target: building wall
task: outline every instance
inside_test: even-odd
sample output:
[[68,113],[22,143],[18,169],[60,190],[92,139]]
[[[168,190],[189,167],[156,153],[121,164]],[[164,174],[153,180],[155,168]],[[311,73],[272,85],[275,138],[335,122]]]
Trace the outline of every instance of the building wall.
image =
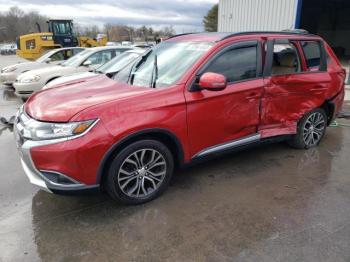
[[231,32],[254,31],[272,31],[298,28],[298,10],[301,6],[301,0],[219,0],[218,32]]

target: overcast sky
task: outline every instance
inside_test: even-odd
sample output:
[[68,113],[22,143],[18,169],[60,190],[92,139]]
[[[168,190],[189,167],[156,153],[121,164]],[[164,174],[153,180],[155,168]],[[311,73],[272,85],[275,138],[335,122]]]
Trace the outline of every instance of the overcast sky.
[[82,25],[89,25],[94,24],[101,26],[106,23],[123,24],[138,26],[145,25],[157,28],[165,26],[173,25],[175,30],[179,33],[191,31],[203,31],[202,21],[203,17],[211,7],[214,4],[219,0],[126,0],[87,0],[83,1],[63,0],[0,0],[0,11],[6,11],[12,6],[16,6],[25,11],[37,11],[51,18],[69,18]]

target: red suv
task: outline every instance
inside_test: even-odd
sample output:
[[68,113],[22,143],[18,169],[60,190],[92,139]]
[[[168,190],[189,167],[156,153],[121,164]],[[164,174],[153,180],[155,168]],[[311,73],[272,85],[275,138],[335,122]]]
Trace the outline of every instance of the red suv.
[[154,199],[167,187],[175,168],[195,160],[239,147],[273,138],[286,138],[291,146],[305,149],[318,145],[323,137],[327,126],[338,113],[343,103],[345,72],[328,44],[321,37],[301,32],[253,32],[236,34],[220,33],[205,33],[181,35],[169,39],[153,48],[132,64],[110,77],[103,75],[39,92],[32,96],[18,113],[14,129],[23,167],[31,182],[50,192],[63,193],[100,188],[104,189],[115,199],[127,204],[138,204]]

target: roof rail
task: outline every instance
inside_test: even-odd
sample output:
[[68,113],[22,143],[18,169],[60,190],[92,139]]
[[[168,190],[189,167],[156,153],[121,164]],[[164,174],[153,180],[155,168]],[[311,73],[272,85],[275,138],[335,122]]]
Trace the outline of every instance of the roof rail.
[[314,36],[307,31],[302,29],[298,29],[294,30],[290,30],[274,31],[252,31],[242,32],[232,33],[225,36],[219,40],[217,42],[222,41],[235,36],[245,35],[258,34],[279,34],[292,35],[301,34],[305,35]]
[[303,29],[284,29],[286,30],[282,30],[282,32],[286,32],[300,34],[309,34],[309,32],[307,30]]
[[171,36],[166,39],[166,40],[180,36],[188,35],[193,34],[197,34],[194,32],[190,32],[188,33],[184,33]]

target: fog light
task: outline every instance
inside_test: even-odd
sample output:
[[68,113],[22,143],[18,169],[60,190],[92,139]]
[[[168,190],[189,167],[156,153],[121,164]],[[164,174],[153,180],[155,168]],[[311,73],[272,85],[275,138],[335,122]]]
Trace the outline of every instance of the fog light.
[[45,171],[41,171],[41,174],[48,180],[53,183],[66,185],[70,185],[77,184],[76,182],[72,180],[61,174],[55,172]]

